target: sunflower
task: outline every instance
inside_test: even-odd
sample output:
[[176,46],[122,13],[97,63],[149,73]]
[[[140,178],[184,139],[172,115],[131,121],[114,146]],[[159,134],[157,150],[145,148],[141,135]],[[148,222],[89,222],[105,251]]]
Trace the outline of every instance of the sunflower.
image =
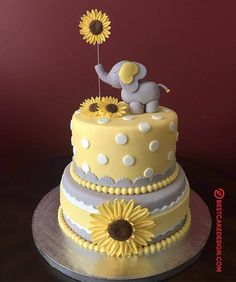
[[99,114],[105,116],[109,118],[113,118],[122,116],[122,115],[126,114],[126,113],[128,106],[126,103],[122,102],[118,102],[118,99],[113,97],[103,97],[98,104],[99,110]]
[[138,253],[138,247],[147,245],[147,242],[151,240],[154,236],[153,231],[155,224],[150,216],[147,208],[143,208],[139,205],[135,207],[133,199],[127,203],[123,198],[120,202],[116,198],[112,204],[112,202],[102,203],[98,208],[99,214],[91,214],[92,219],[90,230],[93,241],[100,247],[103,247],[106,253],[111,256],[127,256]]
[[102,11],[98,11],[97,9],[93,10],[93,8],[91,11],[87,11],[87,13],[82,16],[79,24],[80,30],[80,34],[83,35],[83,39],[86,40],[87,43],[92,44],[101,44],[107,40],[105,39],[110,37],[108,36],[111,34],[109,30],[111,29],[109,17],[104,13]]
[[99,113],[99,107],[98,105],[101,99],[100,98],[100,97],[91,97],[90,99],[86,99],[81,105],[80,108],[81,113],[83,113],[89,116],[97,116]]

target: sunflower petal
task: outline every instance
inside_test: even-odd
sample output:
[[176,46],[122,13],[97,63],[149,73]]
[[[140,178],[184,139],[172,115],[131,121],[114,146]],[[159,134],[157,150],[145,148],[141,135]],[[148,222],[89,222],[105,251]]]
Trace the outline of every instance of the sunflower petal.
[[101,21],[102,19],[102,12],[100,10],[97,15],[97,19]]
[[95,222],[91,222],[91,225],[95,225],[90,227],[89,226],[89,230],[93,232],[94,231],[107,231],[107,229],[106,225],[97,225]]
[[127,249],[127,243],[125,240],[123,243],[122,241],[121,250],[121,255],[124,256],[126,255]]
[[129,246],[132,252],[132,253],[137,254],[137,247],[133,239],[129,239]]
[[139,230],[136,230],[135,235],[139,236],[143,236],[141,237],[148,239],[146,240],[151,240],[149,239],[154,237],[154,234],[151,232],[147,230],[143,229]]
[[116,199],[115,198],[114,205],[114,211],[115,219],[117,219],[121,218],[121,207],[120,202]]
[[122,243],[124,242],[120,241],[119,240],[118,245],[119,246],[116,253],[117,258],[119,256],[121,256],[123,255],[123,244]]
[[102,33],[101,32],[100,37],[101,41],[105,41],[106,40],[104,34]]
[[116,219],[115,218],[114,213],[112,209],[109,205],[105,204],[104,203],[101,207],[101,209],[102,213],[106,215],[106,217],[108,217],[112,220]]
[[156,225],[155,224],[153,220],[147,220],[149,219],[135,223],[135,227],[138,228],[152,228]]
[[129,218],[133,210],[134,206],[134,200],[130,200],[127,204],[122,213],[122,218],[127,219],[125,220],[129,220]]
[[98,242],[98,246],[100,247],[104,247],[104,248],[108,247],[108,245],[112,243],[112,238],[108,238],[108,239]]
[[127,255],[129,250],[127,242],[125,240],[124,245],[123,256],[126,256]]
[[115,254],[119,246],[119,242],[112,240],[115,241],[111,244],[113,245],[110,245],[110,247],[108,251],[108,255],[109,254],[112,256]]
[[96,20],[96,15],[94,10],[91,10],[91,16],[92,20]]
[[135,243],[139,244],[137,245],[146,246],[147,244],[147,242],[142,236],[138,235],[135,234],[135,238],[134,239]]
[[97,231],[92,233],[92,238],[95,242],[102,241],[108,238],[108,233],[103,231]]
[[139,210],[138,210],[132,213],[132,215],[130,217],[130,221],[136,222],[134,221],[139,220],[147,218],[149,215],[148,209],[141,209]]

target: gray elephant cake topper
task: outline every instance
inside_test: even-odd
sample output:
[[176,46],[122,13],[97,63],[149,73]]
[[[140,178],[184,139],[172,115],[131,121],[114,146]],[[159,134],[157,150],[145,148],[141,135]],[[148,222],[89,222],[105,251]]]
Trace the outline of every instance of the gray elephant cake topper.
[[157,112],[159,107],[160,89],[161,87],[167,92],[171,91],[165,85],[158,83],[150,81],[139,81],[146,76],[147,71],[145,66],[139,63],[124,60],[115,64],[112,68],[109,73],[106,72],[101,64],[96,65],[95,68],[96,72],[100,79],[106,83],[110,84],[112,87],[121,89],[121,96],[123,101],[129,104],[130,112],[132,114],[140,114],[146,112]]

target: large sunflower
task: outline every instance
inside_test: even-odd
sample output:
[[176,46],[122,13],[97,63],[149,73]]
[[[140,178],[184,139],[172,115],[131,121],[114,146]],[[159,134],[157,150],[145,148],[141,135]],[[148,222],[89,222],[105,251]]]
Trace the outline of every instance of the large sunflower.
[[99,107],[98,105],[101,99],[100,98],[100,97],[92,97],[89,99],[87,99],[81,104],[80,109],[81,113],[83,113],[89,116],[98,116],[99,112]]
[[81,19],[79,26],[81,28],[80,30],[80,34],[83,35],[83,39],[86,40],[87,43],[92,44],[102,44],[109,36],[111,34],[109,30],[111,29],[109,17],[104,13],[103,12],[96,9],[95,10],[87,11],[87,13],[82,16]]
[[92,219],[90,229],[92,238],[95,243],[97,243],[98,247],[103,247],[107,254],[113,256],[127,256],[138,253],[138,247],[147,245],[147,242],[151,240],[154,236],[153,231],[155,224],[150,216],[147,208],[143,208],[139,205],[135,207],[133,199],[127,203],[123,198],[120,202],[116,198],[113,203],[109,202],[101,204],[98,208],[99,214],[91,214]]
[[123,102],[119,102],[117,98],[111,97],[104,97],[99,101],[98,105],[99,109],[99,115],[108,117],[109,118],[113,118],[122,116],[126,113],[128,106],[127,104]]

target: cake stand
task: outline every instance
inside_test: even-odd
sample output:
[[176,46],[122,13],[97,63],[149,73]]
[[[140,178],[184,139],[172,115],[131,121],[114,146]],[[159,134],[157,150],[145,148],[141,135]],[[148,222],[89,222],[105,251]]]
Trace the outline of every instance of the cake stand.
[[134,256],[127,258],[117,258],[85,249],[79,246],[62,232],[57,222],[57,218],[59,203],[59,187],[56,187],[43,197],[34,212],[32,223],[32,230],[35,243],[40,253],[50,265],[64,274],[70,277],[83,282],[95,282],[122,281],[122,282],[135,280],[135,282],[142,281],[159,281],[170,277],[181,271],[197,259],[206,243],[210,233],[211,227],[211,217],[208,208],[202,199],[192,189],[190,196],[190,205],[192,220],[190,228],[186,236],[171,247],[152,255]]

